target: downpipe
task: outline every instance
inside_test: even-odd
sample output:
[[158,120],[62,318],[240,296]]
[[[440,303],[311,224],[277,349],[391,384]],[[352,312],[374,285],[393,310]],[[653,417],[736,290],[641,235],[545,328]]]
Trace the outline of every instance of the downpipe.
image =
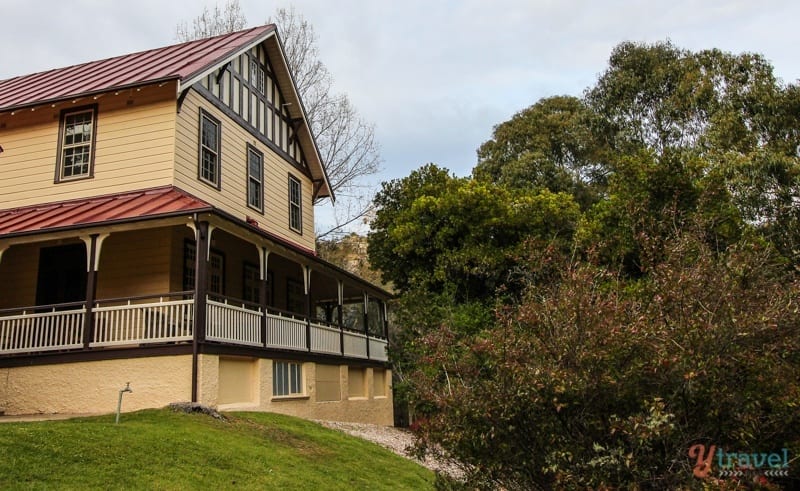
[[120,419],[121,405],[122,403],[123,393],[127,392],[132,393],[132,389],[130,387],[130,382],[126,382],[126,387],[120,390],[119,391],[118,406],[117,404],[116,419],[115,424],[118,424]]

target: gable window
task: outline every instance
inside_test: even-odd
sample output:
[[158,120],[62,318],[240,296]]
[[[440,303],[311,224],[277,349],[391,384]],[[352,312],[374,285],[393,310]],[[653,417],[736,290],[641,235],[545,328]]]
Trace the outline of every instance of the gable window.
[[263,189],[263,154],[248,144],[248,165],[247,202],[248,206],[257,210],[263,213],[263,197],[264,193]]
[[201,111],[200,132],[199,169],[198,168],[199,179],[219,189],[220,187],[220,176],[221,172],[220,157],[221,123],[204,111]]
[[292,230],[302,234],[302,197],[301,182],[297,179],[290,175],[289,178],[289,188],[288,192],[289,196],[289,225]]
[[56,182],[81,178],[92,177],[93,171],[94,150],[96,139],[96,106],[72,111],[63,111],[61,115],[61,124],[59,156],[59,161]]
[[273,361],[273,396],[296,396],[303,395],[303,381],[302,364],[295,362],[277,361]]
[[250,82],[253,87],[261,94],[265,94],[265,72],[263,68],[259,65],[257,61],[251,59],[250,68]]

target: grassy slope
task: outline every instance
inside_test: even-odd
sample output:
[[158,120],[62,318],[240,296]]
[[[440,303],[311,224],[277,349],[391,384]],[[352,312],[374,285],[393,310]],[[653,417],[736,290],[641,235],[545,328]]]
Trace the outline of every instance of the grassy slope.
[[200,414],[180,414],[165,410],[148,410],[122,415],[122,424],[114,425],[114,415],[61,421],[0,424],[0,489],[231,489],[413,489],[431,489],[434,477],[431,472],[376,445],[296,418],[266,413],[241,413],[228,415],[229,421],[222,422]]

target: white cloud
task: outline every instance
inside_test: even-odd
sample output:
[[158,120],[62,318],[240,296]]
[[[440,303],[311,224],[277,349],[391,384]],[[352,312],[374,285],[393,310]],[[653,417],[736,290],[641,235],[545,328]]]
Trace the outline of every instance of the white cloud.
[[[622,40],[648,41],[671,39],[676,45],[694,50],[714,47],[733,52],[750,51],[763,53],[784,80],[793,81],[800,77],[800,59],[796,56],[797,34],[796,21],[800,16],[800,3],[790,1],[684,0],[643,2],[631,0],[590,1],[470,0],[339,0],[297,0],[294,7],[312,23],[319,36],[321,56],[335,77],[337,89],[348,94],[365,118],[376,123],[386,163],[385,178],[398,177],[431,160],[466,175],[475,164],[475,149],[491,135],[492,127],[540,98],[557,94],[579,95],[603,71],[611,49]],[[0,30],[0,78],[172,44],[177,23],[197,15],[204,4],[193,0],[142,0],[136,3],[98,0],[0,0],[4,29]],[[251,24],[263,23],[277,7],[261,0],[239,0]]]

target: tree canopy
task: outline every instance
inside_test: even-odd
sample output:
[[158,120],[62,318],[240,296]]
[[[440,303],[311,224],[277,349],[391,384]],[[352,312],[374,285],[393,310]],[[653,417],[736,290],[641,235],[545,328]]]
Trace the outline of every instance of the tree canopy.
[[[545,97],[494,128],[491,138],[480,146],[472,176],[456,177],[432,163],[384,185],[374,200],[377,210],[369,239],[369,259],[401,293],[395,312],[404,326],[390,347],[401,392],[416,411],[420,451],[441,451],[463,463],[471,487],[598,489],[611,486],[657,489],[699,486],[686,453],[691,442],[768,452],[783,448],[800,453],[800,428],[796,408],[800,387],[800,281],[800,87],[777,80],[769,63],[760,54],[733,54],[714,49],[692,52],[665,42],[650,44],[624,42],[612,50],[606,70],[582,95]],[[717,473],[703,486],[727,486]],[[776,482],[761,476],[767,488]]]

